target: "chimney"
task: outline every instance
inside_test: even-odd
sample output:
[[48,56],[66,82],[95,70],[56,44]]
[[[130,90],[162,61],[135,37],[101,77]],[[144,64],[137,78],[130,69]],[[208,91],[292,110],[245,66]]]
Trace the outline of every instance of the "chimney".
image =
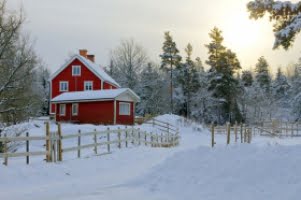
[[87,55],[87,59],[94,63],[95,61],[95,55]]
[[79,52],[80,55],[86,58],[87,58],[87,52],[89,52],[85,49],[80,49]]

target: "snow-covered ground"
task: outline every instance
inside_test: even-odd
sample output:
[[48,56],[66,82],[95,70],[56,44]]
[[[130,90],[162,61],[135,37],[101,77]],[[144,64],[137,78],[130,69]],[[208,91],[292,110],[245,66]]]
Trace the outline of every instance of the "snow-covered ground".
[[[101,156],[94,156],[91,150],[87,150],[81,159],[77,159],[75,153],[65,156],[62,163],[46,163],[42,161],[44,157],[35,157],[27,167],[23,158],[10,160],[8,167],[0,165],[0,199],[11,200],[53,199],[60,200],[93,200],[106,199],[110,200],[129,199],[163,200],[170,199],[176,200],[189,199],[198,199],[215,200],[226,199],[233,200],[237,199],[250,200],[282,199],[294,200],[300,199],[301,193],[301,138],[271,138],[255,136],[252,144],[233,143],[227,147],[225,135],[216,135],[217,144],[213,150],[210,146],[210,132],[197,124],[185,124],[181,118],[176,116],[164,115],[157,118],[171,123],[180,128],[181,141],[179,146],[174,148],[154,148],[142,146],[133,146],[121,149],[113,148],[112,154]],[[63,134],[73,133],[79,129],[86,131],[98,130],[106,128],[101,126],[63,124]],[[35,121],[29,125],[31,135],[44,134],[43,121]],[[44,148],[42,144],[36,143],[34,148],[39,149]],[[140,129],[151,129],[146,125],[142,125]],[[56,128],[53,124],[52,129]]]

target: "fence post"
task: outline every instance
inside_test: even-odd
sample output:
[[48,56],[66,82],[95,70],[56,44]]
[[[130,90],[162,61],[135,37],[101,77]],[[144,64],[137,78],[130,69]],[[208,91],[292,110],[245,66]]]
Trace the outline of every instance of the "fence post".
[[80,158],[81,156],[81,148],[80,150],[81,144],[81,130],[78,130],[78,148],[77,157]]
[[248,128],[244,127],[244,143],[248,142],[247,141],[247,129]]
[[4,135],[4,139],[5,139],[3,143],[3,147],[5,155],[4,158],[4,163],[3,164],[7,166],[8,164],[8,156],[7,155],[8,151],[7,142],[9,141],[6,140],[7,136],[5,132]]
[[50,127],[49,122],[45,122],[46,134],[46,143],[45,145],[47,154],[46,152],[46,162],[49,162],[50,160],[50,147],[49,149],[50,143]]
[[168,136],[170,131],[169,123],[167,123],[167,128]]
[[251,143],[252,135],[252,129],[250,127],[248,130],[248,143]]
[[156,135],[156,139],[157,145],[155,146],[160,147],[159,142],[158,132]]
[[227,122],[227,145],[231,144],[230,143],[230,127],[231,129],[230,125],[231,126],[229,122]]
[[214,134],[214,123],[211,123],[211,147],[214,147],[215,143]]
[[52,155],[53,162],[56,162],[57,156],[56,152],[57,148],[56,147],[57,143],[56,138],[56,132],[52,132],[51,134],[52,140],[51,144],[52,142],[53,157]]
[[49,132],[49,162],[52,162],[53,160],[53,139],[52,134],[53,133]]
[[139,127],[138,129],[138,145],[141,145],[141,140],[140,142],[141,136],[141,132]]
[[243,143],[243,128],[244,126],[241,122],[240,129],[240,135],[241,143]]
[[128,130],[126,125],[125,136],[125,146],[127,149],[128,145]]
[[288,138],[288,125],[286,121],[286,135]]
[[107,150],[109,154],[110,152],[110,129],[108,126],[107,131]]
[[234,129],[235,139],[235,143],[237,143],[237,138],[238,140],[237,133],[237,122],[236,120]]
[[135,131],[132,125],[131,139],[132,139],[131,143],[134,144],[134,133]]
[[26,138],[27,136],[26,145],[26,152],[28,155],[26,157],[26,163],[28,166],[29,162],[29,139],[28,141],[29,134],[30,133],[26,132]]
[[121,136],[120,127],[118,127],[118,147],[120,150],[121,146]]
[[292,122],[291,129],[291,136],[292,138],[294,134],[293,127],[294,129],[293,124]]
[[62,161],[63,160],[62,149],[62,139],[61,124],[59,123],[57,124],[58,132],[58,139],[57,143],[58,151],[58,161]]
[[97,151],[97,131],[98,130],[94,129],[95,134],[94,135],[94,150],[95,154],[99,153]]
[[145,146],[147,146],[147,133],[148,132],[144,131],[144,135],[145,133],[144,138],[145,142]]
[[153,147],[153,133],[151,131],[150,135],[151,141],[151,147]]

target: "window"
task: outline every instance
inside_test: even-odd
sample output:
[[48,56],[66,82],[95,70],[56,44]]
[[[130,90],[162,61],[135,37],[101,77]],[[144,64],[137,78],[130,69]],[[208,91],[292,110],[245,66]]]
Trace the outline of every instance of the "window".
[[126,103],[120,102],[119,105],[119,115],[130,115],[130,103]]
[[73,116],[77,116],[78,114],[78,104],[72,104],[72,114]]
[[60,116],[65,116],[66,112],[66,105],[64,104],[60,104],[60,108],[59,106],[60,109],[59,114],[60,112]]
[[93,82],[91,81],[85,81],[84,84],[84,90],[93,90]]
[[61,92],[68,91],[68,82],[66,81],[61,81],[60,84],[60,90]]
[[79,65],[75,65],[73,66],[72,67],[72,76],[80,76],[81,74],[81,66]]

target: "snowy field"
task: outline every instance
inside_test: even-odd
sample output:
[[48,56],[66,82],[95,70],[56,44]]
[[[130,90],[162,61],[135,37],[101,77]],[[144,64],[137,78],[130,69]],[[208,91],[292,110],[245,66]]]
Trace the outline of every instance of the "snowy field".
[[[8,167],[0,165],[0,198],[7,200],[31,200],[35,199],[52,200],[95,200],[104,199],[112,200],[127,199],[165,200],[170,199],[174,200],[191,199],[218,200],[222,199],[233,200],[265,200],[269,199],[278,200],[299,200],[301,195],[301,138],[272,138],[255,136],[251,144],[232,143],[227,147],[225,135],[216,135],[217,144],[213,150],[210,146],[210,132],[197,124],[186,124],[177,116],[164,115],[158,118],[171,123],[180,128],[180,146],[173,148],[154,148],[142,146],[133,146],[121,149],[113,148],[112,154],[97,156],[93,155],[92,150],[85,152],[81,159],[76,159],[76,152],[64,157],[64,161],[60,163],[46,163],[42,161],[44,157],[37,157],[31,160],[31,164],[27,166],[24,158],[9,160]],[[87,131],[104,129],[107,127],[88,125],[77,125],[63,124],[63,133],[72,133],[79,129]],[[30,130],[31,135],[44,134],[43,121],[36,121],[26,125]],[[40,143],[36,143],[33,148],[39,150],[44,147]],[[146,125],[142,125],[140,129],[151,129]]]

